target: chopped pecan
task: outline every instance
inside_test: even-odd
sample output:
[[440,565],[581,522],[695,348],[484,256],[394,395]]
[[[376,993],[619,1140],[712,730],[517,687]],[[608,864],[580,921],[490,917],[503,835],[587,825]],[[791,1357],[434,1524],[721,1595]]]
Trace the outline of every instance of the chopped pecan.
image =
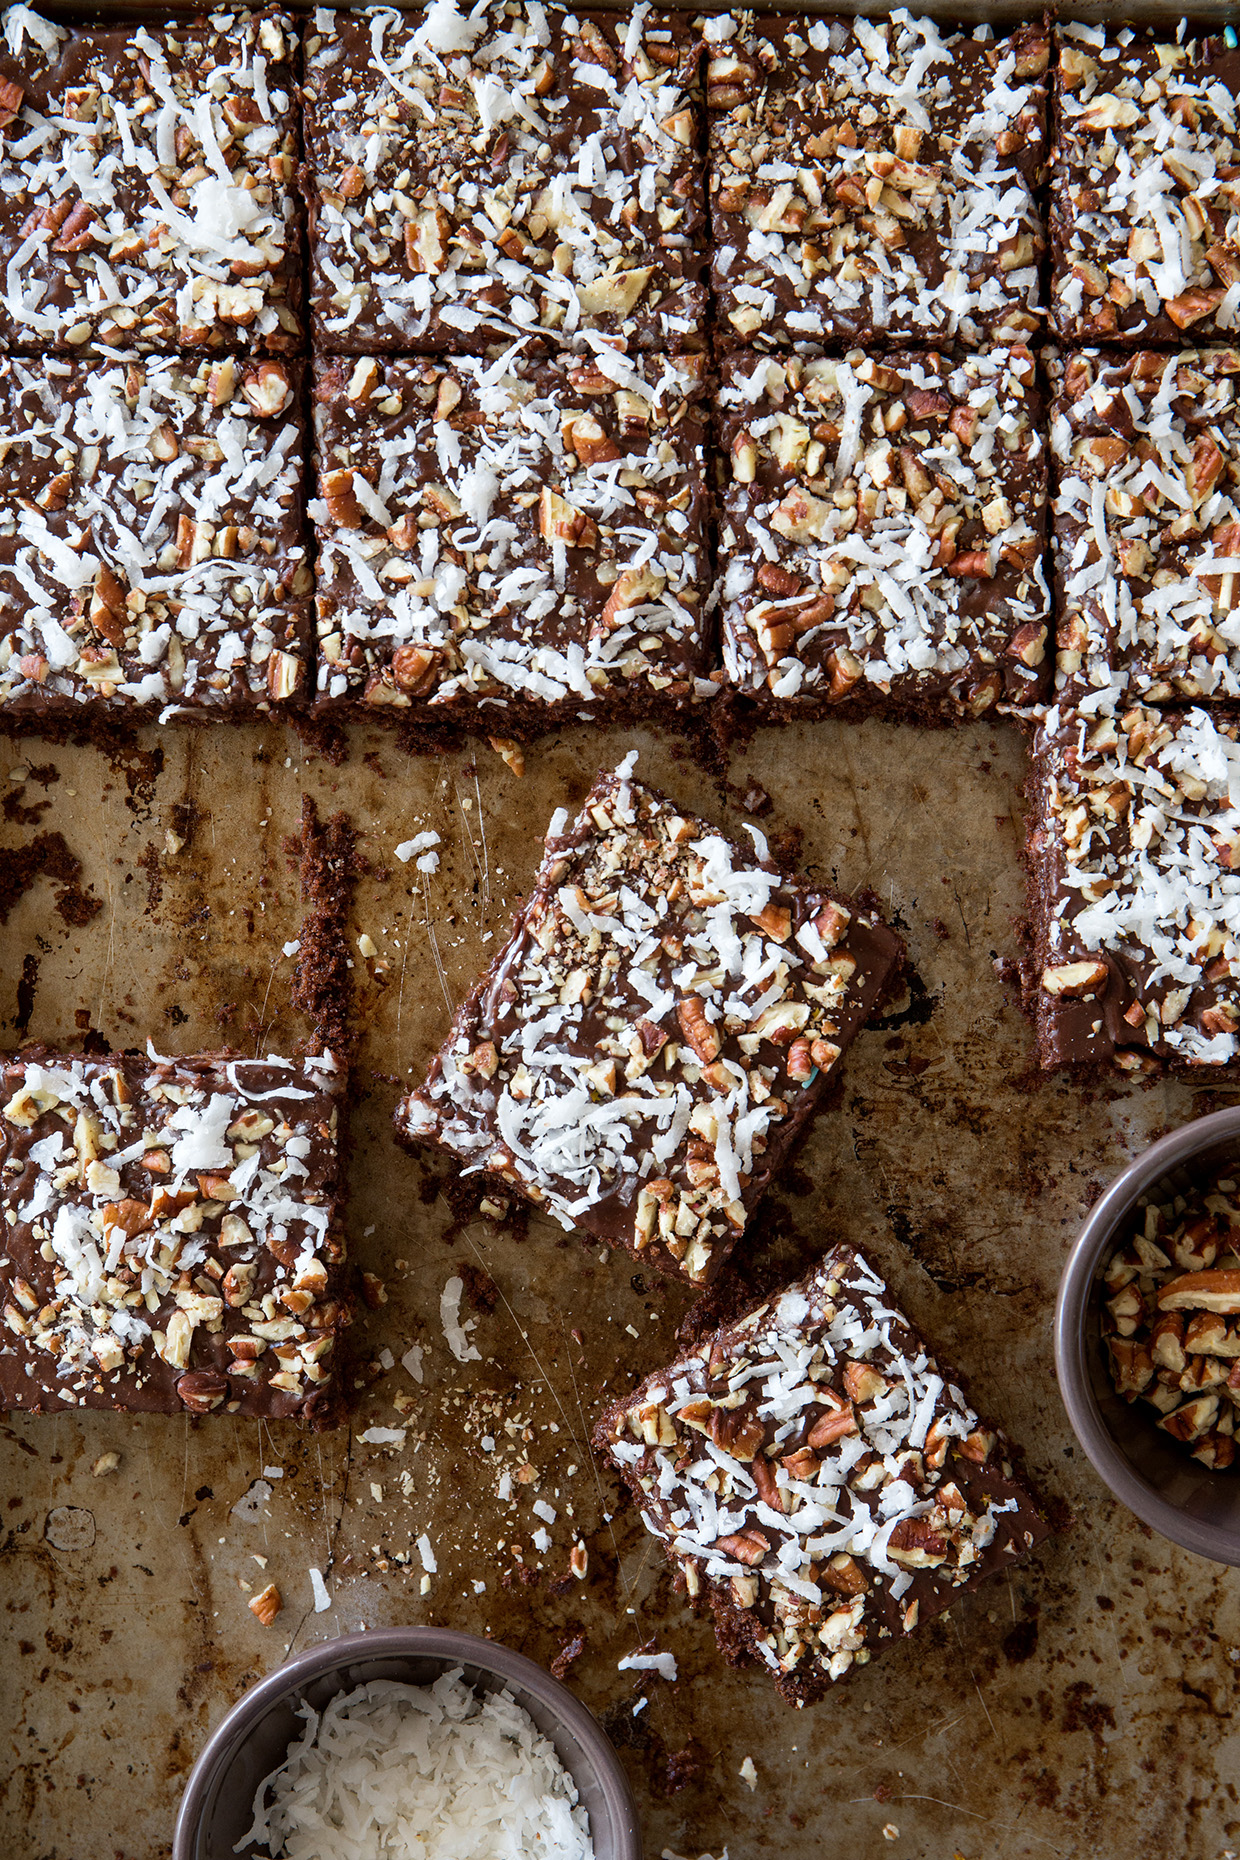
[[714,1545],[715,1550],[751,1567],[760,1564],[769,1551],[770,1543],[762,1531],[756,1527],[750,1527],[742,1532],[719,1538]]
[[7,129],[17,118],[22,108],[25,93],[20,85],[7,78],[0,78],[0,133]]
[[196,1370],[180,1376],[176,1385],[177,1394],[184,1407],[195,1413],[208,1413],[214,1411],[229,1397],[229,1384],[227,1376],[214,1370]]
[[392,675],[400,690],[411,696],[423,696],[434,687],[443,655],[438,649],[420,645],[404,645],[395,650],[391,663]]
[[365,520],[354,489],[354,475],[352,469],[336,469],[323,474],[319,485],[332,522],[344,528],[361,528]]
[[698,996],[688,996],[677,1005],[677,1018],[684,1038],[703,1064],[709,1064],[718,1058],[721,1050],[721,1043],[718,1031],[707,1017],[704,1003]]
[[264,1626],[271,1626],[283,1606],[282,1596],[276,1584],[271,1582],[248,1602],[249,1609]]
[[291,403],[293,396],[292,384],[287,369],[278,361],[264,360],[246,370],[242,383],[242,394],[257,416],[264,418],[273,417],[285,411]]
[[94,209],[79,199],[73,206],[65,218],[58,235],[51,246],[55,252],[74,253],[82,250],[94,241]]
[[807,1445],[814,1450],[830,1445],[840,1438],[859,1432],[851,1403],[844,1401],[831,1391],[823,1391],[821,1399],[829,1404],[826,1411],[815,1420],[807,1437]]
[[760,1454],[752,1462],[752,1474],[758,1493],[759,1499],[771,1509],[782,1513],[785,1509],[782,1495],[776,1482],[775,1473],[770,1461]]

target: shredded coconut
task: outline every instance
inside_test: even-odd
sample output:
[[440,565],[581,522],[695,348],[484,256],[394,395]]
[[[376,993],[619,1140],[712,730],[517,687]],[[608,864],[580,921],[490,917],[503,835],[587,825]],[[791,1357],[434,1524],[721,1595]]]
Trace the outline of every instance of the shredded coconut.
[[383,1679],[332,1699],[321,1716],[305,1701],[296,1708],[307,1726],[280,1768],[264,1779],[255,1796],[253,1826],[233,1850],[241,1854],[252,1841],[277,1860],[441,1860],[593,1860],[586,1810],[552,1745],[507,1690],[479,1696],[465,1684],[459,1667],[423,1689]]

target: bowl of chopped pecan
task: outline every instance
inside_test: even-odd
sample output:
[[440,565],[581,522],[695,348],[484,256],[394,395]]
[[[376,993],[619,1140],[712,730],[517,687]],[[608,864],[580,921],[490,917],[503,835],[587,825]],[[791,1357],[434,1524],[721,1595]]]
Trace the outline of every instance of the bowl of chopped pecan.
[[1161,1138],[1123,1169],[1094,1205],[1064,1267],[1054,1323],[1059,1390],[1076,1436],[1095,1470],[1116,1497],[1149,1527],[1184,1548],[1221,1563],[1240,1566],[1240,1105],[1206,1115]]

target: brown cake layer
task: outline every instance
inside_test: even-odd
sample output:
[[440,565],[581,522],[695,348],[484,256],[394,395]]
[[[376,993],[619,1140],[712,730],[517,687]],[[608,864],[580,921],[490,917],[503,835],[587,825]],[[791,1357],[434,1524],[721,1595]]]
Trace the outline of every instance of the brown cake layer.
[[142,349],[205,348],[295,352],[301,345],[300,242],[293,182],[299,144],[294,92],[295,31],[282,11],[230,12],[169,24],[67,27],[16,6],[8,11],[0,58],[0,275],[0,342],[6,347],[81,353],[86,344]]
[[770,1181],[777,1175],[855,1033],[881,1001],[902,964],[903,944],[869,909],[776,871],[632,777],[633,754],[616,772],[600,778],[571,827],[561,812],[552,823],[535,887],[492,966],[463,1003],[425,1081],[397,1107],[397,1133],[403,1141],[434,1142],[475,1171],[497,1176],[568,1227],[627,1248],[648,1264],[703,1285],[717,1274]]
[[593,1438],[630,1486],[645,1524],[683,1574],[691,1598],[709,1599],[722,1652],[732,1664],[764,1664],[784,1698],[798,1706],[815,1701],[837,1680],[951,1605],[958,1594],[1011,1565],[1050,1533],[1032,1494],[1012,1468],[1007,1440],[974,1413],[960,1387],[892,1302],[884,1283],[857,1251],[840,1244],[805,1278],[725,1327],[615,1403],[600,1421]]
[[588,13],[496,0],[482,9],[316,13],[306,39],[306,142],[312,266],[311,300],[316,344],[325,352],[489,353],[523,336],[540,346],[580,345],[588,335],[614,337],[627,348],[703,348],[704,200],[697,132],[699,37],[687,18],[650,11]]
[[337,1111],[344,1077],[330,1055],[298,1062],[221,1053],[184,1058],[96,1057],[36,1048],[4,1065],[0,1111],[0,1407],[45,1412],[76,1407],[169,1413],[228,1413],[332,1422],[340,1397],[336,1358],[349,1311],[339,1210]]

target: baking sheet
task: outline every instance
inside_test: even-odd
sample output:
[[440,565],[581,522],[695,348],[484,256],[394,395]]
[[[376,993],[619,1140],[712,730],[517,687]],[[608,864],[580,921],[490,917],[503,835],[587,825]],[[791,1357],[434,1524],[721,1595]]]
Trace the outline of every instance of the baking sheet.
[[[633,731],[570,730],[529,751],[519,781],[490,749],[411,761],[381,732],[356,731],[346,765],[329,767],[276,727],[150,730],[116,756],[25,740],[0,744],[0,846],[58,831],[82,867],[75,886],[40,877],[0,929],[0,1012],[5,1047],[25,1036],[191,1051],[229,1040],[249,1050],[283,1049],[309,1031],[288,1006],[300,897],[288,851],[305,793],[356,822],[367,862],[352,921],[364,1094],[356,1113],[350,1227],[355,1258],[386,1282],[388,1302],[361,1320],[360,1356],[375,1367],[349,1430],[322,1436],[216,1418],[11,1417],[0,1426],[5,1651],[0,1658],[0,1851],[10,1860],[152,1860],[167,1853],[183,1778],[209,1730],[246,1686],[297,1647],[366,1624],[432,1622],[495,1635],[545,1663],[583,1633],[567,1681],[612,1731],[637,1794],[648,1854],[934,1857],[1221,1855],[1240,1846],[1240,1735],[1227,1720],[1240,1660],[1240,1579],[1158,1541],[1113,1503],[1074,1445],[1054,1389],[1050,1330],[1057,1271],[1093,1189],[1155,1133],[1221,1101],[1177,1082],[1094,1092],[1030,1078],[1030,1035],[992,971],[1023,905],[1018,840],[1021,734],[998,723],[945,732],[831,723],[759,733],[719,785],[670,744]],[[1023,1443],[1040,1487],[1076,1523],[1029,1564],[962,1603],[802,1714],[782,1706],[761,1674],[732,1674],[672,1589],[662,1558],[585,1445],[601,1401],[665,1358],[693,1294],[584,1251],[553,1225],[453,1227],[437,1175],[396,1150],[388,1131],[400,1081],[421,1071],[532,872],[546,820],[633,746],[643,774],[734,831],[771,797],[757,822],[812,875],[876,891],[910,941],[913,993],[850,1053],[837,1107],[819,1118],[767,1226],[787,1272],[837,1236],[868,1248],[915,1319],[970,1376],[975,1397]],[[477,1361],[455,1360],[440,1320],[444,1285],[463,1275]],[[428,828],[443,835],[441,870],[424,881],[393,847]],[[677,1656],[679,1682],[617,1668],[620,1659],[650,1641]],[[274,1627],[261,1628],[245,1604],[270,1579],[286,1599]],[[360,1442],[372,1426],[407,1429],[403,1447]],[[323,1570],[332,1606],[314,1613],[309,1566]],[[421,1386],[399,1361],[414,1344],[423,1350]],[[568,1571],[578,1538],[590,1554],[584,1582]]]

